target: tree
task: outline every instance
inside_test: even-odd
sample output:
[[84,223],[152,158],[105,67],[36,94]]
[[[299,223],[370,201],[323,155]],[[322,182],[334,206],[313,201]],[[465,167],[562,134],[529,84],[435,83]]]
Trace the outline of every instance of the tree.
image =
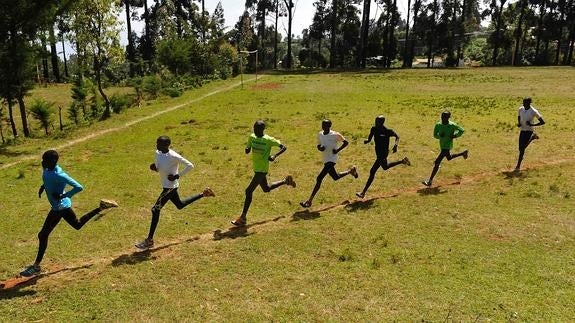
[[283,0],[287,11],[288,17],[287,48],[287,52],[286,59],[287,59],[286,66],[289,69],[293,68],[292,67],[292,26],[294,10],[294,5],[293,0]]
[[53,104],[43,100],[37,100],[30,106],[30,111],[33,117],[38,121],[39,121],[42,127],[45,131],[45,134],[48,135],[49,133],[49,127],[52,126],[53,120],[53,115],[54,113],[53,108]]
[[492,63],[493,66],[497,65],[497,59],[499,54],[499,50],[502,44],[503,40],[503,30],[505,27],[503,24],[503,9],[505,4],[507,0],[499,0],[499,4],[496,0],[491,0],[490,6],[492,17],[492,21],[495,21],[495,30],[489,39],[491,44],[493,48]]
[[361,29],[359,49],[358,58],[358,65],[361,69],[366,67],[366,52],[368,41],[370,19],[369,15],[370,15],[371,0],[363,0],[364,4],[362,12]]
[[79,7],[74,12],[74,19],[75,40],[83,48],[83,52],[88,53],[92,59],[92,68],[99,93],[105,101],[105,109],[102,118],[108,118],[111,114],[111,108],[109,99],[103,89],[103,83],[104,71],[109,64],[119,62],[123,56],[123,52],[118,37],[120,33],[119,28],[117,0],[80,0],[75,4]]
[[13,100],[18,101],[22,123],[23,132],[26,137],[30,136],[27,118],[26,108],[23,98],[32,87],[34,49],[31,44],[37,36],[39,31],[46,27],[47,18],[60,1],[54,0],[37,1],[27,0],[14,1],[6,0],[0,0],[0,95],[5,98],[8,104],[12,125],[12,129],[15,136],[17,135],[16,128],[13,122],[13,118],[11,109]]

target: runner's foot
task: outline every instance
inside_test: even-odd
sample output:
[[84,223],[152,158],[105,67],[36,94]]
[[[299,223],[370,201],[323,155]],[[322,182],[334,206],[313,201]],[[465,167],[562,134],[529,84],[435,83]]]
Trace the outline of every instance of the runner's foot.
[[428,180],[425,180],[421,182],[422,184],[428,187],[430,187],[432,184],[432,182]]
[[362,199],[365,197],[365,193],[361,192],[357,192],[356,195],[358,197]]
[[402,160],[403,164],[404,164],[408,166],[411,166],[411,164],[410,160],[406,157]]
[[466,151],[463,151],[463,158],[466,159],[468,158],[468,150],[464,150]]
[[146,250],[153,247],[154,246],[154,242],[153,239],[144,239],[144,240],[136,244],[135,243],[135,247],[142,250]]
[[214,197],[215,195],[215,194],[211,188],[207,187],[208,188],[205,188],[202,194],[203,197]]
[[38,265],[31,265],[29,266],[21,272],[20,273],[21,276],[26,277],[31,277],[40,273],[41,271],[41,267]]
[[541,138],[535,133],[533,133],[531,137],[531,140],[536,140]]
[[358,178],[358,174],[356,166],[352,166],[349,171],[349,172],[354,178]]
[[119,206],[117,202],[113,200],[103,199],[101,201],[100,199],[100,204],[99,206],[100,210],[103,210],[111,208],[118,207]]
[[247,222],[246,218],[240,216],[234,220],[231,221],[232,224],[238,227],[242,227],[246,225],[247,223]]
[[290,186],[294,188],[296,187],[296,184],[292,176],[291,175],[287,175],[289,176],[286,176],[285,180],[284,180],[286,185]]
[[303,208],[307,208],[311,207],[312,203],[309,201],[303,201],[299,203]]

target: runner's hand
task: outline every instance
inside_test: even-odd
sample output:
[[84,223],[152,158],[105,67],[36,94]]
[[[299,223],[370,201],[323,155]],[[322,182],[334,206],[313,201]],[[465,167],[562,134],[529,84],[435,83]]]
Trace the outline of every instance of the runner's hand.
[[392,152],[395,153],[396,153],[398,148],[397,145],[394,145],[392,149]]
[[170,174],[167,176],[168,180],[173,181],[177,179],[179,179],[180,176],[178,174],[174,175]]
[[275,161],[276,156],[274,155],[272,155],[268,157],[268,160],[273,162],[274,161]]
[[332,150],[333,154],[338,154],[338,149],[333,148],[335,149]]
[[158,171],[156,166],[155,163],[150,164],[150,170],[158,172],[156,171]]
[[54,193],[53,192],[52,197],[57,200],[61,200],[61,199],[65,198],[65,195],[60,193]]

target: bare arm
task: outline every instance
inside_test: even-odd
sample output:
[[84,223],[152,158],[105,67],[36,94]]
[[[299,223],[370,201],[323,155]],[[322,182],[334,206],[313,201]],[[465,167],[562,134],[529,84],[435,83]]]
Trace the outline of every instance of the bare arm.
[[275,155],[268,156],[270,157],[268,158],[270,161],[274,161],[278,156],[284,153],[287,149],[287,147],[283,145],[279,145],[280,149]]

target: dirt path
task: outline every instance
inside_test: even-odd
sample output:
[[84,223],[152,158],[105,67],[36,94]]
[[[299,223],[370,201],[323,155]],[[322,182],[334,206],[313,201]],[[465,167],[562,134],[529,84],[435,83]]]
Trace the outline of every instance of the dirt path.
[[[319,217],[321,213],[344,208],[358,206],[378,200],[416,194],[432,194],[442,188],[470,184],[500,175],[510,178],[525,176],[520,173],[512,172],[506,169],[475,174],[459,179],[446,179],[438,182],[432,187],[428,188],[420,185],[409,188],[374,195],[369,198],[361,199],[345,200],[337,204],[320,206],[320,208],[297,211],[290,215],[280,215],[270,219],[254,222],[243,228],[230,228],[232,225],[226,225],[227,229],[191,236],[183,236],[172,239],[145,251],[135,251],[135,249],[120,251],[112,255],[100,258],[79,260],[77,264],[69,266],[52,265],[50,270],[32,279],[13,278],[0,282],[0,292],[17,293],[18,289],[35,284],[39,281],[50,279],[52,283],[58,285],[60,280],[65,281],[74,280],[69,277],[65,278],[67,273],[94,267],[87,275],[96,276],[105,270],[106,266],[118,266],[134,264],[153,259],[169,258],[171,253],[169,249],[176,246],[189,243],[216,243],[220,240],[247,237],[255,232],[265,232],[277,230],[280,225],[288,224],[292,221],[310,219]],[[566,158],[552,161],[546,161],[531,165],[528,169],[535,169],[575,162],[575,158]]]
[[[119,131],[148,120],[173,111],[189,105],[203,100],[209,97],[232,89],[242,85],[243,83],[239,82],[223,88],[215,90],[190,101],[164,109],[147,116],[133,120],[124,124],[124,125],[99,131],[86,136],[69,141],[54,148],[57,150],[70,147],[78,144],[110,133]],[[35,154],[33,155],[26,155],[6,164],[0,166],[0,170],[6,169],[26,161],[37,159],[40,158]],[[255,80],[255,77],[244,81],[245,82],[250,82]],[[266,76],[259,75],[258,80]]]

